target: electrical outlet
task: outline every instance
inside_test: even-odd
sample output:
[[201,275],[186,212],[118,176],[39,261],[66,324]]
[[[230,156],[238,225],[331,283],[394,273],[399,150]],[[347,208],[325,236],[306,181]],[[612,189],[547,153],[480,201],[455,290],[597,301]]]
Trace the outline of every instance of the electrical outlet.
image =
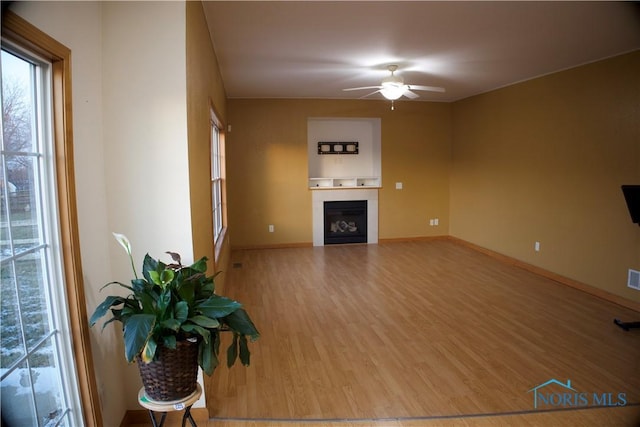
[[439,220],[440,219],[436,218],[434,220],[434,225],[437,226],[439,225]]
[[429,225],[432,226],[436,225],[435,224],[435,220],[434,219],[430,219],[429,221]]
[[401,182],[396,182],[395,184],[395,188],[398,190],[402,190],[403,188],[403,183]]
[[540,250],[540,242],[538,241],[537,240],[534,244],[534,248],[535,252],[539,252]]
[[273,233],[275,230],[274,225],[270,224],[268,227],[268,231],[271,233]]

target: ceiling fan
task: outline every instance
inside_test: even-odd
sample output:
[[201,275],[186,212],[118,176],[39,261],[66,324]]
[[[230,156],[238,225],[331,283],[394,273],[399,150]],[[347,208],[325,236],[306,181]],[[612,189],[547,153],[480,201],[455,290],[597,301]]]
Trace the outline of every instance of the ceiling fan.
[[402,96],[412,99],[418,98],[420,96],[412,91],[416,90],[438,92],[445,92],[445,89],[441,87],[414,85],[405,84],[403,78],[394,74],[398,67],[397,65],[389,65],[388,69],[391,74],[388,77],[384,78],[379,86],[372,86],[351,88],[343,89],[343,91],[350,91],[370,89],[377,89],[377,90],[362,97],[363,98],[367,97],[379,92],[387,99],[393,101],[398,99]]

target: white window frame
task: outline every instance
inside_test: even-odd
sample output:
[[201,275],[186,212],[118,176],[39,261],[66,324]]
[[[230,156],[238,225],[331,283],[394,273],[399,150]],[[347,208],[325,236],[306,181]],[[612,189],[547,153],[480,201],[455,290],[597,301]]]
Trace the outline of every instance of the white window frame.
[[[224,149],[223,140],[224,136],[221,130],[221,125],[212,108],[210,121],[211,131],[210,137],[211,139],[211,182],[212,212],[213,242],[215,247],[219,248],[224,235],[224,231],[226,226],[225,222],[224,205]],[[216,250],[216,253],[220,251]]]

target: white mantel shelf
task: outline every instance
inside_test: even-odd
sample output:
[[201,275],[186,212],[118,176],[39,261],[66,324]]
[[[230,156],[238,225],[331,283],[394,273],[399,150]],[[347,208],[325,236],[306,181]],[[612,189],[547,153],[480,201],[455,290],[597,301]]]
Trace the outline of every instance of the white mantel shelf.
[[381,188],[380,183],[380,177],[345,177],[335,178],[328,177],[324,178],[309,178],[308,183],[310,190],[328,190],[351,189],[372,189]]

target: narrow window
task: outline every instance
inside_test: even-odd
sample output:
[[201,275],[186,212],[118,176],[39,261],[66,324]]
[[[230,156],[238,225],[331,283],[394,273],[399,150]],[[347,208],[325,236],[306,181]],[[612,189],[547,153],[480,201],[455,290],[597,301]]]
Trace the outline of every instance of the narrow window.
[[225,226],[224,221],[224,205],[223,201],[224,185],[224,154],[223,135],[221,134],[219,126],[214,114],[212,112],[211,129],[211,180],[212,202],[213,232],[214,243],[216,247],[220,245],[220,240]]
[[2,93],[2,130],[0,172],[1,201],[0,234],[1,298],[0,306],[1,342],[0,376],[2,424],[21,426],[81,426],[83,422],[68,314],[70,310],[67,303],[57,196],[55,152],[53,144],[52,64],[34,54],[3,42],[1,57]]

